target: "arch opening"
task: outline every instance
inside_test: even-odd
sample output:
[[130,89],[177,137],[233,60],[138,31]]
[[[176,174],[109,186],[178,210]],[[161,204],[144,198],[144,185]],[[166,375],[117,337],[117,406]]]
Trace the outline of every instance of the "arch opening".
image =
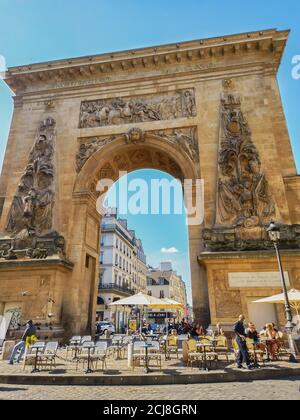
[[[101,259],[101,239],[99,207],[97,211],[97,204],[100,197],[102,202],[109,188],[99,191],[99,184],[105,179],[111,180],[110,188],[115,182],[121,182],[125,172],[130,178],[138,171],[150,170],[168,174],[168,181],[177,179],[181,196],[179,200],[182,204],[182,185],[189,179],[193,185],[199,177],[199,168],[182,148],[177,145],[171,144],[166,141],[162,142],[161,137],[154,135],[147,135],[144,142],[130,143],[124,142],[124,137],[116,138],[114,142],[106,145],[92,154],[82,167],[75,183],[73,198],[73,210],[76,214],[80,212],[80,216],[75,218],[77,222],[74,231],[82,230],[83,241],[78,244],[78,239],[74,234],[74,241],[71,240],[68,247],[70,255],[74,255],[75,259],[86,258],[86,254],[98,261]],[[193,292],[188,293],[193,296],[193,303],[203,302],[208,308],[208,299],[207,294],[200,283],[201,271],[197,259],[201,244],[201,226],[186,226],[187,238],[186,266],[185,275],[191,278]],[[81,330],[91,327],[96,312],[98,289],[101,271],[101,265],[95,269],[94,277],[90,272],[90,277],[85,279],[85,284],[90,284],[90,300],[86,300],[85,311],[89,314],[88,318],[84,318],[84,309],[81,310]],[[165,241],[157,248],[166,250],[176,248],[171,242]],[[113,283],[125,289],[124,283],[117,278]],[[80,269],[81,264],[77,264],[78,272],[75,276],[86,276]],[[181,214],[184,218],[184,206],[182,205],[183,210]],[[201,292],[205,297],[199,296]],[[209,323],[207,316],[205,322]],[[126,288],[130,289],[127,283]]]

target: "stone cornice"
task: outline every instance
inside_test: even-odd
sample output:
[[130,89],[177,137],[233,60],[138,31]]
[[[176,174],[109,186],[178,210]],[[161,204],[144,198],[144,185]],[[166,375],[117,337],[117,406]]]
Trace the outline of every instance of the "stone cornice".
[[[271,250],[267,250],[265,251],[251,251],[229,252],[205,252],[201,253],[198,257],[198,262],[201,264],[214,264],[218,263],[223,264],[224,260],[231,260],[231,262],[235,262],[239,263],[243,260],[261,260],[266,259],[270,260],[274,259],[276,262],[276,256],[275,251]],[[281,250],[282,257],[299,258],[300,254],[300,249],[295,250],[286,250]]]
[[241,64],[241,58],[251,53],[251,62],[263,64],[273,68],[273,72],[277,72],[290,31],[279,31],[272,29],[270,30],[220,37],[140,49],[86,57],[62,60],[9,68],[6,77],[6,82],[15,93],[20,94],[28,90],[34,91],[36,87],[45,86],[46,90],[48,84],[56,85],[64,82],[76,80],[76,81],[101,78],[107,76],[124,72],[128,72],[134,75],[142,71],[145,75],[153,69],[170,68],[170,75],[175,66],[186,66],[188,71],[191,64],[211,63],[212,67],[217,66],[216,62],[226,59],[231,67]]
[[55,258],[50,258],[43,260],[33,260],[25,259],[6,261],[0,261],[0,272],[4,270],[4,271],[22,268],[22,270],[27,270],[40,269],[40,268],[44,269],[59,268],[63,269],[72,270],[74,265],[70,260],[64,259],[53,257]]

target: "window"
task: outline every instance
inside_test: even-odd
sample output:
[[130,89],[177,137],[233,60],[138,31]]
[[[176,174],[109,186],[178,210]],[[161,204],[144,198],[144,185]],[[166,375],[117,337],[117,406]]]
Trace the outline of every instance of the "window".
[[119,257],[119,267],[122,268],[122,259],[123,258]]
[[165,298],[165,294],[163,290],[161,290],[160,293],[160,299],[164,299]]
[[100,264],[103,265],[104,263],[104,252],[101,252],[100,255]]
[[117,236],[116,238],[116,246],[117,250],[119,246],[119,241]]
[[105,303],[103,298],[98,296],[97,299],[97,305],[104,305]]
[[148,295],[151,296],[152,296],[152,292],[150,291],[148,291]]
[[115,257],[115,264],[117,267],[118,263],[118,254],[116,254]]

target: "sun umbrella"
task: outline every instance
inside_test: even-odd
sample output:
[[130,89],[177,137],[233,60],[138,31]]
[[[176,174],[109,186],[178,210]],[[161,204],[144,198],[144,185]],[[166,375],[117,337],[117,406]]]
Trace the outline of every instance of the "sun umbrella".
[[117,301],[109,304],[109,306],[141,306],[160,305],[162,304],[161,300],[151,296],[142,293],[138,293],[138,294]]
[[180,309],[184,306],[182,304],[174,300],[167,298],[163,298],[165,299],[160,299],[160,302],[157,304],[152,304],[151,303],[150,308],[171,309]]
[[[142,293],[138,293],[138,294],[117,301],[110,304],[108,305],[111,306],[132,306],[141,307],[143,312],[145,307],[149,307],[151,305],[161,305],[161,300],[151,296]],[[142,324],[140,320],[140,334],[142,331]]]
[[[299,321],[300,319],[300,291],[293,289],[291,289],[288,293],[288,295],[290,303],[291,308],[295,310]],[[281,294],[275,295],[270,297],[258,300],[252,303],[260,303],[281,304],[285,304],[285,297],[283,293]]]

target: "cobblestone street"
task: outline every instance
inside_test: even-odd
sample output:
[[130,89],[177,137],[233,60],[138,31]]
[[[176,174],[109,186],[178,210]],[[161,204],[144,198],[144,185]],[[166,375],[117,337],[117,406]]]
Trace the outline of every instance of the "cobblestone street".
[[233,399],[238,400],[269,400],[273,399],[296,400],[300,400],[300,377],[298,378],[270,381],[261,381],[246,383],[210,384],[188,385],[159,386],[139,387],[98,387],[44,386],[24,386],[0,385],[0,400],[109,400],[122,400],[131,401],[147,399],[148,400],[199,400],[203,399],[214,400],[229,400]]

